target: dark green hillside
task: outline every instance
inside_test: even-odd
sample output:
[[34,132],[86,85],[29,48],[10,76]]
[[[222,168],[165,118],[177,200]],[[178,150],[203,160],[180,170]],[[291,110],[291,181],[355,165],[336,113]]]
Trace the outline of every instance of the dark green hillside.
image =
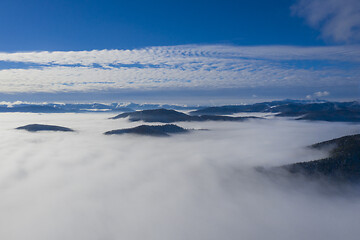
[[310,176],[324,176],[332,179],[348,181],[356,181],[360,180],[360,134],[356,135],[346,136],[328,141],[323,142],[310,146],[311,148],[320,149],[331,149],[328,158],[307,162],[301,162],[293,164],[282,166],[282,168],[294,174],[304,174]]

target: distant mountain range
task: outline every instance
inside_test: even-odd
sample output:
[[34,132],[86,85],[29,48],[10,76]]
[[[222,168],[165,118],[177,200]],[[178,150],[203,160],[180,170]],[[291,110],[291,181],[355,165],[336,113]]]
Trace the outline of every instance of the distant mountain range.
[[22,126],[15,129],[21,130],[25,130],[30,132],[47,131],[58,131],[67,132],[71,132],[75,131],[69,128],[53,125],[35,124],[31,124],[23,126]]
[[237,113],[249,113],[253,112],[274,113],[280,117],[293,117],[297,120],[318,120],[323,121],[346,122],[360,122],[360,106],[359,102],[311,102],[303,101],[286,100],[282,101],[278,101],[259,103],[248,105],[233,105],[214,107],[210,107],[204,108],[190,112],[190,115],[194,116],[209,115],[229,115]]
[[149,125],[142,125],[132,128],[121,129],[109,131],[104,133],[106,135],[115,135],[130,134],[134,134],[152,136],[170,136],[170,134],[176,134],[189,132],[189,130],[183,128],[173,124],[167,124],[165,125],[155,125],[157,126]]
[[101,112],[123,112],[134,111],[133,109],[126,107],[120,106],[117,104],[108,104],[110,105],[96,103],[90,104],[60,104],[52,103],[50,104],[26,104],[4,105],[0,105],[0,112],[21,112],[44,113],[57,113],[80,112],[92,112],[96,111]]
[[[22,103],[16,104],[0,104],[0,112],[22,112],[45,113],[66,113],[73,112],[77,113],[86,112],[116,112],[127,113],[114,118],[120,118],[124,116],[130,116],[130,120],[139,118],[140,113],[148,110],[154,111],[150,115],[158,114],[160,118],[164,118],[166,114],[170,119],[172,115],[173,120],[159,121],[162,122],[187,121],[205,121],[207,120],[238,121],[242,119],[238,118],[230,118],[222,115],[232,115],[238,113],[252,113],[256,112],[267,113],[271,113],[279,117],[290,117],[299,120],[312,120],[338,122],[360,122],[360,103],[355,101],[351,102],[331,102],[316,100],[318,101],[291,100],[287,100],[267,102],[244,105],[230,105],[209,107],[191,106],[185,106],[161,104],[112,103],[108,104],[96,103],[87,104],[57,103],[35,104]],[[159,109],[174,110],[194,110],[187,114],[179,113],[177,114],[168,112],[166,113]],[[145,112],[148,120],[151,112]]]
[[116,116],[111,119],[127,118],[131,121],[157,122],[166,123],[192,121],[242,121],[250,119],[259,119],[256,117],[239,117],[221,116],[211,115],[191,116],[187,114],[173,110],[163,109],[156,109],[152,110],[144,110],[140,111],[123,113]]
[[22,112],[45,113],[66,113],[73,112],[77,113],[84,112],[131,112],[137,110],[156,109],[160,108],[182,110],[196,109],[199,107],[191,107],[175,105],[161,104],[144,104],[128,103],[124,104],[118,103],[112,103],[108,104],[96,103],[83,104],[81,103],[77,104],[69,103],[54,103],[38,104],[22,103],[17,104],[0,104],[0,112]]

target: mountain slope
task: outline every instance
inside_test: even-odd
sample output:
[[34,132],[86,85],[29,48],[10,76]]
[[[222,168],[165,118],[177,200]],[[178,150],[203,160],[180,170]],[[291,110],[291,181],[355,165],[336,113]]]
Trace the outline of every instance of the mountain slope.
[[350,181],[360,181],[360,134],[343,137],[323,142],[309,146],[312,148],[321,150],[330,148],[329,157],[323,159],[307,162],[301,162],[280,167],[293,174],[303,174],[309,176],[316,177],[320,176],[335,180]]

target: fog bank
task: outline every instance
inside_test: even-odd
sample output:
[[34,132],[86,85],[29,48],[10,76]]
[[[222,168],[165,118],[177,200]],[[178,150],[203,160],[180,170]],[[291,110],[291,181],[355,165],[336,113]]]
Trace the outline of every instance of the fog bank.
[[[301,161],[307,161],[325,157],[327,153],[306,149],[305,146],[345,135],[359,133],[359,125],[353,124],[295,121],[280,119],[256,120],[245,122],[184,122],[177,125],[192,129],[210,129],[166,138],[156,138],[130,135],[112,136],[102,135],[106,131],[140,125],[122,120],[109,120],[110,114],[35,114],[8,113],[0,115],[0,202],[0,239],[13,240],[27,239],[46,240],[80,239],[175,240],[192,239],[196,240],[227,239],[357,239],[360,233],[359,225],[360,199],[346,195],[327,196],[305,182],[304,188],[292,187],[292,183],[277,184],[253,170],[254,166],[274,166]],[[75,133],[51,132],[31,133],[13,128],[32,123],[51,124],[72,128]]]

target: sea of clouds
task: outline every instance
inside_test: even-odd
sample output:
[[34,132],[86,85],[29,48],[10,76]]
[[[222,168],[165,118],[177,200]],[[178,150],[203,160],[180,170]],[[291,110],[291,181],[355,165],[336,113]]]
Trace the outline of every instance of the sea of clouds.
[[[360,221],[360,199],[352,194],[326,194],[305,181],[300,185],[275,182],[252,169],[257,166],[273,166],[325,157],[327,153],[304,148],[313,143],[359,132],[359,125],[352,124],[294,121],[276,118],[243,122],[197,122],[178,123],[182,127],[194,129],[210,129],[166,138],[159,138],[129,135],[106,136],[101,133],[109,130],[140,125],[122,120],[110,120],[111,114],[99,113],[69,114],[2,113],[0,117],[0,239],[12,240],[73,239],[82,240],[109,239],[146,240],[221,239],[357,239],[360,233],[358,225]],[[32,123],[53,124],[72,128],[77,131],[72,133],[52,132],[31,133],[13,128]]]

